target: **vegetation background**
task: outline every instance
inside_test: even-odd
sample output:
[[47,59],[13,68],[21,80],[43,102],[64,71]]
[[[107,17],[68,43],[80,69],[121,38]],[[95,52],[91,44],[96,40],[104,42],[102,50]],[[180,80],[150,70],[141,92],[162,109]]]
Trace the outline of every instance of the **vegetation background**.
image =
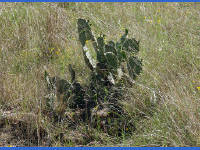
[[[0,118],[0,146],[109,146],[200,146],[200,3],[0,3]],[[96,129],[86,129],[85,125],[80,125],[73,131],[68,129],[65,124],[59,123],[55,124],[42,115],[41,110],[45,109],[43,103],[45,94],[44,65],[52,75],[57,75],[61,77],[69,79],[69,73],[67,67],[70,62],[74,66],[77,73],[78,80],[83,83],[86,83],[89,70],[84,62],[80,45],[78,39],[78,35],[76,23],[78,18],[82,18],[89,19],[92,24],[92,29],[96,35],[105,34],[107,40],[118,40],[123,33],[125,28],[129,29],[129,37],[134,37],[140,41],[140,48],[139,57],[143,59],[143,72],[137,79],[137,84],[129,88],[127,97],[124,101],[124,106],[135,120],[136,126],[136,130],[132,135],[119,137],[112,137]],[[47,140],[42,140],[42,128],[48,133],[48,137],[51,141],[50,145]],[[6,121],[2,119],[5,115],[9,116],[9,113],[12,119]],[[53,58],[49,59],[45,54],[50,54]],[[156,96],[152,91],[157,92]]]

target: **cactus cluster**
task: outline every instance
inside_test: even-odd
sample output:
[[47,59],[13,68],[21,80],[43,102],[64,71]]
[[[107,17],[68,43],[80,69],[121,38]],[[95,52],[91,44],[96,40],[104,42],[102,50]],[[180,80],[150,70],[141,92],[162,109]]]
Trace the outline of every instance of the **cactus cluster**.
[[[45,74],[45,78],[47,82],[47,87],[49,92],[54,94],[50,94],[47,98],[50,105],[55,105],[55,98],[52,98],[52,95],[60,102],[59,113],[63,113],[67,106],[73,111],[82,110],[80,116],[81,120],[87,120],[94,128],[100,124],[109,134],[116,133],[124,131],[128,132],[127,128],[128,129],[134,128],[130,117],[123,108],[123,106],[119,103],[119,99],[123,99],[123,91],[124,85],[116,84],[122,79],[123,75],[128,75],[131,79],[135,79],[140,73],[142,69],[142,61],[136,55],[139,51],[139,42],[134,39],[135,38],[129,39],[128,36],[128,30],[126,29],[124,34],[118,42],[109,41],[107,44],[105,41],[105,36],[101,35],[97,38],[93,35],[89,21],[82,19],[78,19],[78,27],[79,39],[82,46],[82,49],[85,62],[91,71],[90,82],[88,85],[82,86],[76,80],[75,76],[75,72],[70,64],[69,67],[69,71],[71,74],[71,81],[64,80],[57,77],[50,77],[46,71]],[[93,47],[96,54],[96,60],[92,57],[87,44],[89,40],[91,42]],[[64,109],[62,112],[60,108]],[[124,129],[121,128],[123,125]]]
[[[87,21],[83,19],[79,19],[78,21],[78,25],[79,39],[81,43],[86,64],[93,71],[95,71],[98,76],[103,80],[109,81],[111,84],[115,84],[117,79],[121,79],[122,74],[125,73],[123,67],[122,69],[123,64],[125,64],[128,71],[129,76],[133,79],[135,79],[140,73],[142,69],[142,60],[141,60],[135,56],[139,51],[139,41],[137,41],[133,38],[131,39],[127,38],[128,32],[126,28],[124,33],[118,42],[109,41],[106,45],[104,35],[99,37],[96,39],[93,34],[90,26],[89,21]],[[89,53],[88,49],[86,44],[89,39],[92,43],[97,56],[96,64],[92,63],[95,62]]]

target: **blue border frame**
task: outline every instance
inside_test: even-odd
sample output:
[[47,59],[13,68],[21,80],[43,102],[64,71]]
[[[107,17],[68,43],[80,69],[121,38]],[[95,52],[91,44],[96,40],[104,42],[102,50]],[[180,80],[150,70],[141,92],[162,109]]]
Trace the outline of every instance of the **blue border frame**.
[[200,150],[200,147],[0,147],[0,150],[23,150],[27,149],[32,150]]
[[0,0],[0,2],[200,2],[200,0]]

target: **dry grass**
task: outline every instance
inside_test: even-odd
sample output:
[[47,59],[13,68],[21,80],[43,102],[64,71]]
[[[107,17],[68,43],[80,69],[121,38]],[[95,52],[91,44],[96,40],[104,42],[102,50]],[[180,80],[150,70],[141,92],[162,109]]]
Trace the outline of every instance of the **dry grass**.
[[[22,114],[32,113],[36,116],[35,123],[31,123],[19,115],[11,121],[0,118],[0,146],[6,146],[10,145],[19,146],[49,146],[151,146],[200,146],[200,91],[196,88],[200,86],[200,48],[199,44],[200,32],[200,20],[199,7],[200,3],[0,3],[0,102],[1,116],[2,112]],[[43,68],[46,66],[51,75],[57,75],[69,79],[68,75],[67,67],[69,63],[74,64],[79,82],[87,83],[88,70],[84,63],[80,46],[78,40],[76,23],[78,18],[85,18],[90,20],[95,34],[102,33],[106,35],[106,39],[112,39],[117,40],[123,34],[124,28],[128,28],[131,36],[141,41],[140,57],[144,60],[143,73],[139,76],[135,85],[129,89],[126,101],[124,103],[125,107],[135,119],[136,125],[136,130],[132,135],[128,137],[124,135],[123,138],[113,137],[95,129],[88,128],[84,125],[80,125],[73,131],[69,130],[67,122],[59,123],[54,123],[40,112],[44,109],[45,83],[43,78],[44,72]],[[22,126],[14,126],[15,123]],[[19,139],[13,138],[17,135]],[[23,132],[23,136],[18,136]],[[12,129],[16,129],[14,133]],[[156,95],[152,92],[155,91]]]

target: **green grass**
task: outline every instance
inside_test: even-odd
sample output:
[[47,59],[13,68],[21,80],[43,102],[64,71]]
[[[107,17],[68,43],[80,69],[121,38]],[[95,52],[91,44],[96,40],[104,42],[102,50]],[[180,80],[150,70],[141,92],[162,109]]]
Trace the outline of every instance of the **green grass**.
[[[13,136],[10,132],[9,127],[12,123],[8,123],[5,128],[1,128],[0,139],[0,146],[5,146],[9,145],[18,146],[29,146],[46,145],[38,138],[39,144],[29,137],[34,135],[34,130],[45,129],[52,141],[51,146],[200,146],[200,103],[199,99],[200,95],[200,91],[196,88],[200,86],[200,75],[199,71],[200,61],[200,45],[199,41],[200,35],[200,24],[199,7],[200,3],[0,3],[0,95],[0,110],[21,113],[31,113],[35,114],[37,119],[33,121],[31,128],[16,130],[27,132],[29,136],[21,137],[19,141],[12,140],[8,143],[10,137]],[[118,40],[120,36],[124,33],[124,28],[128,28],[130,33],[128,37],[134,37],[140,41],[140,48],[139,57],[143,59],[143,72],[137,79],[137,84],[129,88],[127,97],[123,105],[132,116],[136,124],[136,130],[132,135],[119,137],[113,137],[108,135],[97,129],[87,128],[83,125],[79,125],[75,130],[70,131],[67,124],[56,124],[42,115],[40,111],[44,109],[45,83],[43,78],[44,74],[44,66],[46,66],[51,75],[57,75],[65,78],[70,79],[67,67],[70,62],[74,66],[77,73],[78,80],[83,83],[87,83],[87,78],[89,75],[89,70],[84,62],[78,36],[76,23],[78,18],[84,18],[89,20],[92,24],[92,29],[96,35],[105,34],[107,40]],[[52,49],[54,57],[51,60],[46,56]],[[156,92],[156,100],[153,95],[152,90]],[[30,124],[30,120],[23,119]],[[154,103],[149,100],[155,100]],[[144,117],[140,116],[145,113]]]

